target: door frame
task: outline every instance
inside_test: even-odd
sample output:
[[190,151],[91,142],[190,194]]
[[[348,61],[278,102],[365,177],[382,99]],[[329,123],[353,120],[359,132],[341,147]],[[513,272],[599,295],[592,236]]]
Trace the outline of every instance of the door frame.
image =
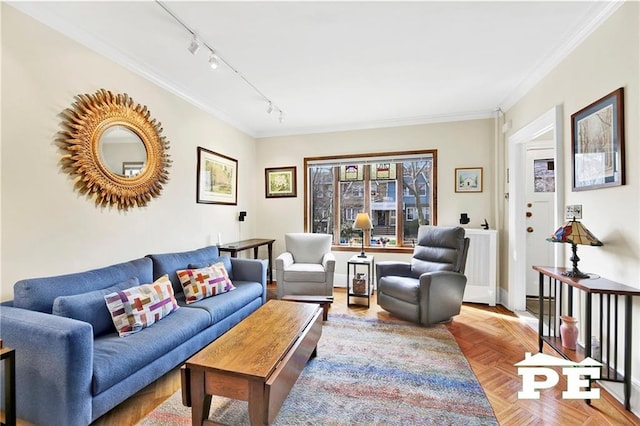
[[[509,216],[508,249],[508,304],[507,308],[513,311],[524,311],[526,307],[526,250],[525,213],[526,209],[525,170],[526,149],[539,137],[549,132],[552,133],[553,148],[555,149],[554,160],[556,175],[556,190],[554,198],[554,229],[549,229],[549,234],[562,223],[564,206],[564,168],[562,112],[561,106],[557,105],[513,134],[508,138],[509,158],[509,201],[508,212]],[[554,244],[554,259],[555,265],[559,264],[561,249],[560,244]]]

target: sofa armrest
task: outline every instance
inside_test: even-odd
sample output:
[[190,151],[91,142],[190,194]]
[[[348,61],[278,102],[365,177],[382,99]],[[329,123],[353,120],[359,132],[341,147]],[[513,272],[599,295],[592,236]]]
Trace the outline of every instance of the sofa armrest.
[[247,281],[260,283],[263,289],[263,294],[262,296],[263,304],[266,303],[267,277],[267,260],[257,259],[233,258],[232,256],[231,261],[233,273],[233,279],[240,281]]
[[334,273],[335,271],[335,264],[336,260],[334,254],[330,252],[327,252],[323,257],[322,264],[325,271],[326,272]]
[[16,351],[16,400],[18,417],[34,424],[87,425],[92,421],[92,397],[91,388],[93,361],[93,333],[91,324],[69,318],[18,308],[4,306],[0,308],[0,332],[4,343]]
[[465,275],[457,272],[447,271],[436,271],[422,274],[419,279],[420,283],[419,297],[420,309],[420,322],[424,325],[428,325],[445,321],[460,313],[462,303],[467,280]]
[[387,261],[384,261],[376,263],[376,276],[377,280],[385,276],[397,276],[410,277],[412,276],[411,269],[411,264],[407,262]]

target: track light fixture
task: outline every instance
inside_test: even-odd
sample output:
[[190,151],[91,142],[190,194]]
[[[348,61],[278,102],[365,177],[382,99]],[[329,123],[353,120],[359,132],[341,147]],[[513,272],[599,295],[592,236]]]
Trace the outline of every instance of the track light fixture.
[[197,39],[195,35],[196,34],[194,34],[191,42],[188,48],[189,52],[194,55],[198,52],[200,48],[200,44]]
[[219,59],[215,52],[215,51],[212,50],[209,59],[209,64],[212,69],[217,69],[219,65]]
[[220,62],[230,69],[258,94],[262,99],[268,103],[267,114],[275,112],[279,113],[278,119],[281,124],[284,120],[284,112],[279,108],[262,92],[242,74],[227,61],[222,57],[204,40],[196,35],[195,31],[192,29],[173,12],[162,2],[158,0],[154,1],[179,24],[192,35],[192,40],[188,48],[189,52],[194,55],[197,53],[201,45],[204,45],[210,52],[209,61],[209,66],[213,69],[218,69]]

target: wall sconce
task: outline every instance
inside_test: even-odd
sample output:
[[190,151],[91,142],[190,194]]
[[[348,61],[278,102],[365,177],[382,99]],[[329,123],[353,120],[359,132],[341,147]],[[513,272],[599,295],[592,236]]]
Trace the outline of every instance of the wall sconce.
[[247,212],[245,211],[240,211],[239,216],[239,220],[240,222],[244,221],[246,216],[247,216]]

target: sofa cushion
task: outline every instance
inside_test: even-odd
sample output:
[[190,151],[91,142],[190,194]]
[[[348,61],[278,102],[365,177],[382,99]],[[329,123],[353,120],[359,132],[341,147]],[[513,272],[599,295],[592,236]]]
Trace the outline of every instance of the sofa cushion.
[[218,296],[200,300],[196,302],[189,304],[189,308],[199,308],[205,310],[209,313],[212,325],[215,324],[238,311],[255,299],[262,298],[263,288],[260,284],[255,282],[241,281],[234,281],[235,290],[230,292],[225,293]]
[[378,286],[379,292],[400,300],[413,304],[418,304],[419,292],[420,283],[418,279],[408,277],[394,276],[386,276],[378,279]]
[[326,282],[326,274],[325,270],[321,264],[294,263],[284,271],[284,278],[286,282]]
[[20,280],[14,286],[14,307],[48,313],[52,312],[53,303],[56,297],[86,293],[92,291],[103,289],[124,281],[132,277],[137,277],[141,283],[148,283],[154,280],[151,260],[143,258],[92,270],[78,273],[57,276]]
[[139,279],[135,277],[105,289],[94,291],[76,295],[64,296],[60,296],[55,299],[52,310],[52,314],[87,322],[92,325],[94,336],[98,336],[108,333],[116,331],[109,311],[106,306],[104,296],[119,290],[125,290],[139,285]]
[[178,308],[171,282],[166,274],[153,283],[142,285],[124,290],[119,290],[104,296],[105,301],[119,335],[124,337],[137,332],[152,325]]
[[163,275],[168,274],[171,281],[176,295],[182,292],[182,286],[175,272],[181,269],[189,269],[189,264],[193,264],[205,262],[211,262],[204,266],[211,265],[212,261],[220,255],[217,246],[208,246],[198,249],[189,251],[146,255],[153,261],[153,279],[157,279]]
[[198,269],[188,269],[175,271],[182,285],[186,301],[189,304],[205,298],[222,294],[235,289],[231,281],[223,264],[220,262],[213,265]]
[[[137,373],[162,356],[198,335],[210,325],[210,316],[202,309],[181,308],[150,327],[124,338],[120,338],[116,332],[96,338],[94,342],[92,387],[93,395],[97,395]],[[177,365],[165,365],[163,369],[167,372]],[[192,354],[186,354],[185,360]]]
[[232,268],[231,257],[227,255],[223,256],[218,256],[202,262],[195,262],[188,265],[188,269],[196,269],[203,268],[207,266],[210,266],[217,263],[222,263],[230,279],[233,279],[233,272]]

